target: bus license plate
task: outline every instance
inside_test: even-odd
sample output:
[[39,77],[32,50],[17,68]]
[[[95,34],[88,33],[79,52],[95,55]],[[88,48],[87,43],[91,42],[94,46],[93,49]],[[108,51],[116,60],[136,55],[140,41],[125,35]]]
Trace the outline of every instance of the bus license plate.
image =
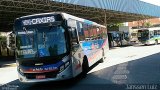
[[45,79],[47,77],[44,75],[36,75],[36,79]]

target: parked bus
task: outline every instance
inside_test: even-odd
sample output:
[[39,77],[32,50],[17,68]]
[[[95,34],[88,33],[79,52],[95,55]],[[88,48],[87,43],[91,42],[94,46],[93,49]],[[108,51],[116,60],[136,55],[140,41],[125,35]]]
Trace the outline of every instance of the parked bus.
[[108,39],[110,44],[108,45],[111,47],[121,46],[125,46],[130,45],[129,37],[129,33],[128,32],[116,31],[111,31],[109,32],[108,33]]
[[108,49],[108,43],[107,32],[106,27],[91,21],[73,16],[65,13],[58,12],[54,12],[52,13],[47,13],[37,14],[26,16],[21,17],[16,19],[15,21],[14,28],[14,32],[16,36],[16,57],[17,67],[19,79],[22,82],[39,82],[52,81],[63,80],[71,78],[76,76],[82,73],[86,75],[90,67],[98,61],[103,62],[103,60]]
[[154,27],[150,28],[146,28],[138,30],[138,39],[141,44],[149,45],[150,44],[158,44],[160,41],[160,27]]
[[132,29],[130,35],[130,42],[132,45],[137,44],[138,44],[138,29]]

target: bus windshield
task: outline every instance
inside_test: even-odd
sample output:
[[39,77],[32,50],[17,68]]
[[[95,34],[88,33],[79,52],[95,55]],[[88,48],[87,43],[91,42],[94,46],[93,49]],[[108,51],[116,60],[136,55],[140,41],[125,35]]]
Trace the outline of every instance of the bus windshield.
[[56,56],[61,55],[67,53],[67,42],[65,37],[66,37],[65,33],[65,29],[61,26],[60,25],[58,26],[49,26],[43,27],[45,26],[38,27],[26,28],[25,30],[17,31],[17,50],[18,48],[17,58],[28,58],[41,57]]
[[138,39],[141,40],[145,40],[149,38],[149,30],[139,30],[138,33]]
[[119,33],[116,32],[112,33],[113,39],[113,40],[117,41],[121,40],[119,39],[121,38]]

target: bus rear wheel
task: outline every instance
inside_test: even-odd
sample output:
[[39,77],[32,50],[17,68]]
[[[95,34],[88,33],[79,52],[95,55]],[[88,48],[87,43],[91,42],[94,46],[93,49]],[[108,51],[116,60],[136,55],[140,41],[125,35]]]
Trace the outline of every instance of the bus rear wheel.
[[84,57],[82,65],[82,73],[83,77],[87,77],[86,76],[89,70],[89,66],[87,57]]

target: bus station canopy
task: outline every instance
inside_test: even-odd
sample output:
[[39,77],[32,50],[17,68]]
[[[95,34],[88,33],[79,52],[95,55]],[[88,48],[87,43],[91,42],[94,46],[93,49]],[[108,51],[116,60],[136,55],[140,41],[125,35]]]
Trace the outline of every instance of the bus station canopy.
[[108,23],[112,23],[127,22],[131,21],[140,20],[151,18],[160,17],[160,6],[158,6],[147,3],[137,0],[0,0],[0,31],[11,31],[13,26],[14,20],[19,17],[26,15],[34,14],[38,13],[53,12],[57,12],[55,11],[68,13],[70,14],[96,22],[101,24]]

